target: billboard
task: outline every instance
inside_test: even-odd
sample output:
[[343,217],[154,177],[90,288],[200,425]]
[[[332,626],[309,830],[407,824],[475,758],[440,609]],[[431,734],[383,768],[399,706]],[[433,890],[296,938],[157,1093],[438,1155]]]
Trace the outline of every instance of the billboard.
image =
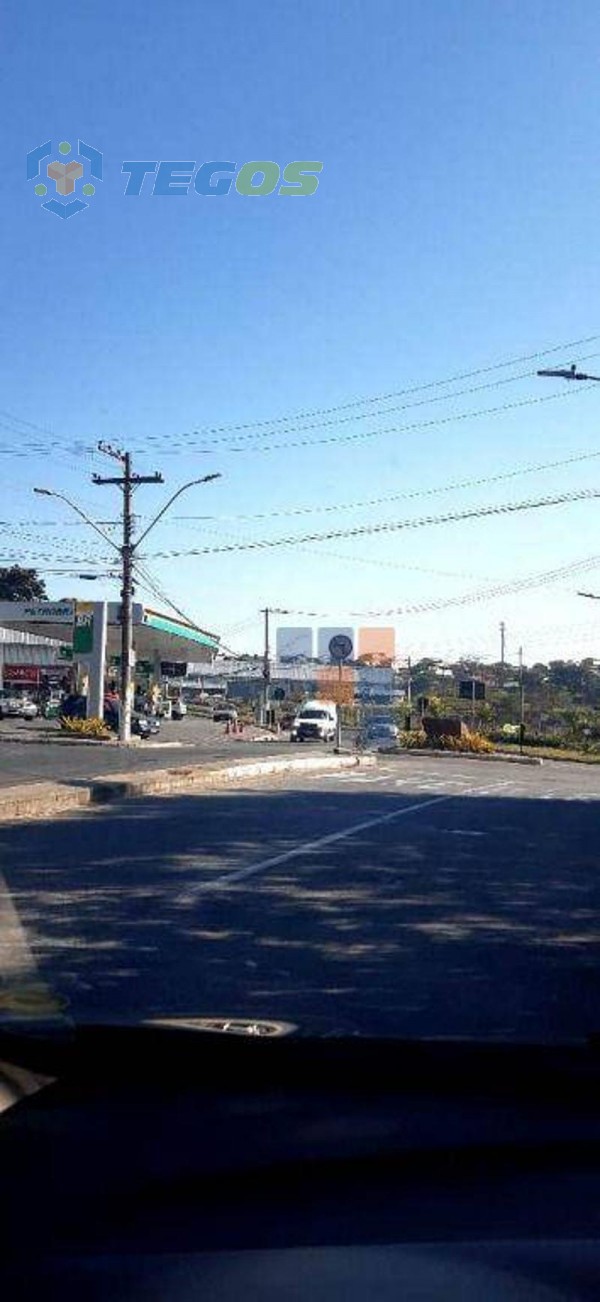
[[354,648],[354,629],[351,627],[331,626],[333,627],[320,627],[317,631],[317,656],[320,661],[327,663],[332,663],[332,658],[329,649],[329,644],[333,638],[341,636],[349,638]]
[[357,631],[357,639],[356,658],[375,665],[391,665],[396,657],[395,640],[395,627],[360,627]]
[[313,659],[313,631],[311,626],[291,626],[289,627],[278,627],[276,634],[276,659],[280,662],[287,662],[299,659]]

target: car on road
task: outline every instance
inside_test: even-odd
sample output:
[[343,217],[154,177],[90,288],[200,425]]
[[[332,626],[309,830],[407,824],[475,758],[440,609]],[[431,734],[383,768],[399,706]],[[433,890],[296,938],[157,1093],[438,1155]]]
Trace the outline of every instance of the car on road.
[[178,698],[172,701],[171,719],[176,720],[181,720],[186,717],[188,711],[186,703],[182,699]]
[[359,733],[359,739],[362,745],[379,745],[392,744],[397,740],[399,733],[398,726],[389,717],[373,717],[365,722]]
[[213,714],[213,722],[237,722],[238,714],[236,707],[226,706],[221,706],[214,709]]
[[335,740],[337,724],[337,707],[334,702],[317,700],[306,701],[298,712],[293,722],[290,737],[291,743],[315,740],[327,743]]

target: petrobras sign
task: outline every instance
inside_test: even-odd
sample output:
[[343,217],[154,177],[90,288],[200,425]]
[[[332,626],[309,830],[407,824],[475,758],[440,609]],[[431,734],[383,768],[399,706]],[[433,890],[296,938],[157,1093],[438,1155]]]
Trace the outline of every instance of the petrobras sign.
[[74,602],[66,602],[34,602],[30,603],[14,602],[0,602],[0,623],[24,622],[28,620],[49,623],[72,623],[74,615]]

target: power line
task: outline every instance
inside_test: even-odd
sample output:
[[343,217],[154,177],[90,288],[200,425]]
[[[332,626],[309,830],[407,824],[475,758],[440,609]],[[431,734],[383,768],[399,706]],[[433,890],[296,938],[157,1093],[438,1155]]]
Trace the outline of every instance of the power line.
[[333,618],[363,619],[368,618],[389,618],[395,616],[415,615],[435,612],[443,609],[477,603],[539,587],[553,585],[570,575],[589,571],[600,567],[600,556],[590,556],[551,571],[546,571],[456,596],[378,610],[323,611],[289,610],[289,614],[295,617],[326,619]]
[[562,468],[570,465],[600,458],[600,452],[587,452],[551,462],[531,464],[491,475],[457,481],[426,489],[420,489],[372,498],[332,504],[300,506],[266,512],[209,516],[188,516],[174,517],[178,522],[209,521],[246,521],[319,514],[328,514],[382,505],[402,500],[412,500],[470,488],[483,486],[553,469]]
[[[222,454],[262,453],[295,448],[312,447],[360,442],[395,434],[404,434],[487,416],[493,416],[519,409],[548,402],[556,401],[584,393],[584,389],[569,388],[554,393],[527,398],[493,407],[479,409],[407,424],[387,426],[383,428],[335,436],[331,435],[320,438],[296,439],[263,445],[249,446],[228,446],[220,449]],[[196,453],[209,455],[213,450],[190,443],[178,446],[174,439],[160,446],[163,455],[175,454],[179,451],[189,452],[192,448]],[[136,451],[143,452],[146,448],[138,447]]]
[[[182,523],[261,520],[319,514],[333,514],[339,511],[357,510],[404,500],[413,500],[500,482],[598,459],[600,452],[586,452],[549,462],[528,464],[491,475],[455,481],[425,489],[421,489],[346,502],[297,506],[265,512],[206,515],[173,516],[173,522]],[[57,529],[82,527],[82,521],[50,521],[42,519],[26,519],[15,522],[6,520],[0,521],[0,532],[5,531],[15,532],[25,528],[43,528]],[[118,527],[118,520],[105,520],[97,522],[106,527]],[[142,522],[150,517],[140,515],[135,518]],[[203,533],[215,531],[202,530]]]
[[[322,429],[374,418],[380,419],[386,416],[441,402],[447,402],[453,399],[501,387],[531,378],[537,373],[530,370],[516,375],[453,391],[385,408],[376,412],[369,411],[301,424],[288,426],[293,432],[304,433],[313,429]],[[223,434],[207,439],[203,437],[203,441],[212,447],[221,449],[223,443],[234,440],[254,440],[267,437],[275,431],[270,426],[264,433],[250,432],[238,434]],[[191,433],[178,435],[180,440],[190,440],[197,436]],[[163,435],[154,436],[150,434],[147,441],[152,442],[162,439]],[[582,360],[595,358],[600,354],[594,353]]]
[[460,372],[444,379],[439,379],[389,392],[360,397],[333,406],[313,408],[273,418],[241,423],[207,427],[192,431],[193,435],[202,434],[217,434],[263,428],[284,424],[291,424],[320,415],[327,416],[369,404],[388,401],[392,399],[441,387],[471,379],[516,365],[524,364],[555,353],[578,349],[588,344],[598,342],[600,335],[596,334],[504,360],[468,371]]
[[595,499],[600,496],[600,489],[588,489],[517,502],[475,507],[467,510],[361,526],[345,529],[271,539],[251,540],[211,547],[183,550],[176,550],[154,553],[155,558],[166,559],[188,556],[229,553],[238,551],[263,550],[284,546],[293,546],[342,538],[369,536],[468,520],[521,512],[545,507]]
[[[187,439],[211,435],[236,435],[247,431],[264,429],[268,432],[278,426],[294,426],[317,417],[330,417],[342,412],[355,411],[360,407],[388,402],[393,399],[446,387],[517,365],[534,362],[555,353],[571,351],[600,341],[600,335],[594,334],[454,374],[448,377],[373,395],[360,397],[330,406],[311,408],[267,419],[205,427],[173,436],[145,435],[145,443],[167,437],[171,445],[173,438]],[[68,447],[74,455],[96,456],[95,439],[61,440],[50,427],[27,419],[4,409],[0,409],[0,427],[12,433],[29,430],[42,436],[43,440],[8,448],[0,446],[0,452],[11,456],[30,455],[32,451],[43,455],[51,448],[57,451]],[[533,372],[524,372],[519,375],[466,390],[442,395],[425,401],[443,401],[470,392],[526,378]],[[584,361],[596,357],[597,353],[590,353],[579,359]],[[354,419],[363,419],[372,413],[360,413]],[[315,424],[322,425],[336,422],[322,421]]]

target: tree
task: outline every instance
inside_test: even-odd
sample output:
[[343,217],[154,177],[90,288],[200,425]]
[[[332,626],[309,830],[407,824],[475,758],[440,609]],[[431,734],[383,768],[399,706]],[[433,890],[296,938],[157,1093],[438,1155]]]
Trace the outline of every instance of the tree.
[[23,568],[17,565],[7,568],[0,568],[0,601],[28,601],[47,598],[47,594],[44,581],[38,577],[36,570]]

